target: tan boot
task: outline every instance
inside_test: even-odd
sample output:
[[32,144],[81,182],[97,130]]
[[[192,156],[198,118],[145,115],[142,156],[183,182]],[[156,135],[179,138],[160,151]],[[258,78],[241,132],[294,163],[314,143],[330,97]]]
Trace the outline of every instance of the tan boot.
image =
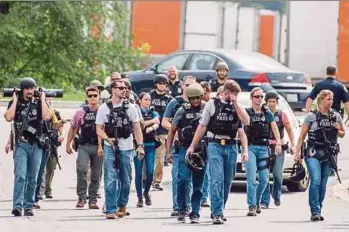
[[117,211],[117,215],[119,218],[123,218],[125,216],[126,212],[126,207],[122,207]]

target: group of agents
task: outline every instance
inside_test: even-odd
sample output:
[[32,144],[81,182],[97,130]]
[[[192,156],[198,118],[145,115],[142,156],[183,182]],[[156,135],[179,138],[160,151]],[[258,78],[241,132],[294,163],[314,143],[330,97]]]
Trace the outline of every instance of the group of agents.
[[[178,73],[174,67],[170,67],[167,75],[157,75],[154,80],[154,89],[149,93],[140,93],[138,98],[133,95],[128,81],[122,80],[118,74],[112,75],[109,91],[111,97],[102,105],[99,99],[101,90],[92,85],[86,89],[87,102],[73,117],[67,140],[67,152],[72,153],[71,146],[79,144],[77,164],[78,183],[77,188],[78,200],[77,207],[84,207],[86,201],[88,162],[91,169],[91,179],[89,187],[89,208],[98,210],[97,197],[103,165],[104,169],[105,210],[107,220],[131,214],[126,210],[129,198],[133,164],[135,168],[135,181],[138,200],[137,207],[143,207],[143,197],[147,206],[151,205],[150,188],[162,189],[160,185],[162,171],[157,180],[154,164],[159,164],[162,170],[165,151],[168,162],[172,163],[173,216],[177,216],[179,221],[185,222],[188,215],[192,223],[199,223],[201,205],[203,201],[203,185],[206,179],[210,188],[211,216],[214,224],[223,224],[226,219],[224,212],[231,185],[235,175],[238,153],[241,147],[241,158],[246,168],[248,216],[256,216],[264,208],[269,208],[271,194],[277,207],[281,204],[281,189],[284,158],[284,151],[290,149],[294,155],[297,162],[304,158],[310,173],[310,182],[309,203],[311,210],[311,220],[315,221],[324,219],[320,212],[325,195],[327,179],[331,169],[327,154],[323,145],[328,139],[331,146],[338,146],[337,139],[345,134],[341,116],[331,109],[334,94],[328,90],[321,90],[318,99],[318,110],[311,112],[306,116],[297,145],[295,143],[294,133],[286,114],[277,108],[279,96],[276,92],[270,91],[265,94],[261,88],[254,88],[250,93],[252,107],[245,109],[236,102],[241,89],[236,82],[227,78],[228,66],[221,62],[217,66],[217,79],[210,83],[197,83],[194,76],[185,76],[182,83],[178,78]],[[17,146],[34,146],[38,150],[35,139],[30,144],[25,134]],[[15,119],[16,108],[12,106],[5,114],[6,121]],[[307,151],[304,157],[300,157],[302,145],[307,134]],[[40,104],[42,117],[36,117],[38,121],[46,117],[46,104]],[[217,97],[210,99],[210,87],[217,88]],[[269,185],[269,171],[273,172],[274,182],[272,190]],[[285,129],[289,136],[290,148],[284,139]],[[25,210],[33,207],[29,201],[24,206]],[[23,94],[32,90],[23,88]],[[15,205],[16,209],[21,210],[22,205]],[[322,130],[326,130],[327,139],[323,135]],[[78,133],[80,138],[73,142]],[[258,173],[258,185],[255,179]],[[43,94],[40,101],[45,101]]]

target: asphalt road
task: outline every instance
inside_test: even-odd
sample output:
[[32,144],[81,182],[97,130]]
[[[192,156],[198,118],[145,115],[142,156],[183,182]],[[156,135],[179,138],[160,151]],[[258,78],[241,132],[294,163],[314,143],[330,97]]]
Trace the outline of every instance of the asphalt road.
[[[136,203],[136,195],[133,182],[132,189],[128,210],[132,215],[123,219],[111,220],[106,220],[101,210],[75,209],[77,199],[76,192],[76,177],[75,168],[76,154],[69,156],[62,149],[60,150],[62,170],[57,169],[53,183],[53,199],[41,201],[42,210],[35,210],[35,217],[27,217],[15,218],[10,214],[12,209],[13,175],[13,163],[12,154],[6,155],[3,149],[10,129],[9,124],[3,118],[4,108],[0,107],[0,127],[2,132],[0,138],[0,231],[8,232],[15,231],[58,231],[62,232],[91,231],[95,232],[112,231],[182,231],[210,231],[217,228],[227,231],[244,231],[248,232],[259,231],[277,232],[284,231],[349,231],[349,202],[339,198],[335,191],[337,182],[335,178],[331,178],[328,187],[328,192],[323,211],[325,221],[314,223],[309,221],[308,193],[288,193],[285,188],[282,198],[282,205],[278,208],[271,204],[271,209],[265,210],[256,217],[246,217],[247,209],[245,188],[238,189],[230,194],[225,213],[228,220],[224,225],[213,226],[209,217],[210,212],[208,208],[201,209],[201,225],[179,224],[175,218],[170,217],[172,204],[171,195],[170,172],[171,167],[165,167],[164,188],[163,192],[151,191],[153,202],[152,206],[140,209],[135,207]],[[346,155],[349,150],[348,146],[344,146],[349,140],[348,136],[340,141],[343,153],[340,159],[341,175],[342,179],[349,179],[349,159]],[[73,111],[69,109],[63,109],[62,114],[67,117],[71,117]],[[101,208],[104,202],[102,197],[98,203]]]

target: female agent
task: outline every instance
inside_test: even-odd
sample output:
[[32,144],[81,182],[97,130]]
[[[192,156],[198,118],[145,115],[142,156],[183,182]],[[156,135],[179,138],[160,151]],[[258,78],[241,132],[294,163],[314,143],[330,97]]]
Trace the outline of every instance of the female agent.
[[325,197],[327,181],[331,171],[331,165],[329,159],[331,155],[336,156],[339,151],[339,145],[337,141],[337,137],[344,137],[345,131],[340,114],[331,109],[333,101],[333,93],[329,90],[322,90],[319,94],[317,101],[318,106],[318,110],[313,111],[308,113],[304,120],[296,149],[295,160],[299,161],[301,158],[300,156],[302,144],[307,134],[308,135],[307,146],[304,158],[310,175],[309,200],[309,204],[311,212],[311,221],[323,221],[324,217],[321,215],[322,205]]
[[[143,197],[144,195],[146,205],[152,205],[151,198],[149,192],[153,179],[154,168],[156,145],[156,130],[158,129],[160,122],[159,118],[160,118],[159,114],[153,110],[150,106],[151,102],[151,98],[149,93],[143,93],[145,92],[139,94],[139,103],[144,121],[143,126],[143,137],[145,154],[144,157],[138,155],[134,158],[135,172],[136,173],[135,182],[138,200],[137,207],[143,207]],[[143,165],[145,162],[146,178],[143,196],[142,193]]]

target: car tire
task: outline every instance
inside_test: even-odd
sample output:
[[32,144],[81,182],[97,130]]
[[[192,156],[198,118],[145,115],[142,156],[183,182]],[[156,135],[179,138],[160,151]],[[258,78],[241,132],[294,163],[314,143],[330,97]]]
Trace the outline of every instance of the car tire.
[[309,185],[309,176],[308,172],[306,172],[306,176],[302,181],[298,182],[290,182],[286,183],[286,186],[290,193],[291,192],[304,192],[308,189]]

